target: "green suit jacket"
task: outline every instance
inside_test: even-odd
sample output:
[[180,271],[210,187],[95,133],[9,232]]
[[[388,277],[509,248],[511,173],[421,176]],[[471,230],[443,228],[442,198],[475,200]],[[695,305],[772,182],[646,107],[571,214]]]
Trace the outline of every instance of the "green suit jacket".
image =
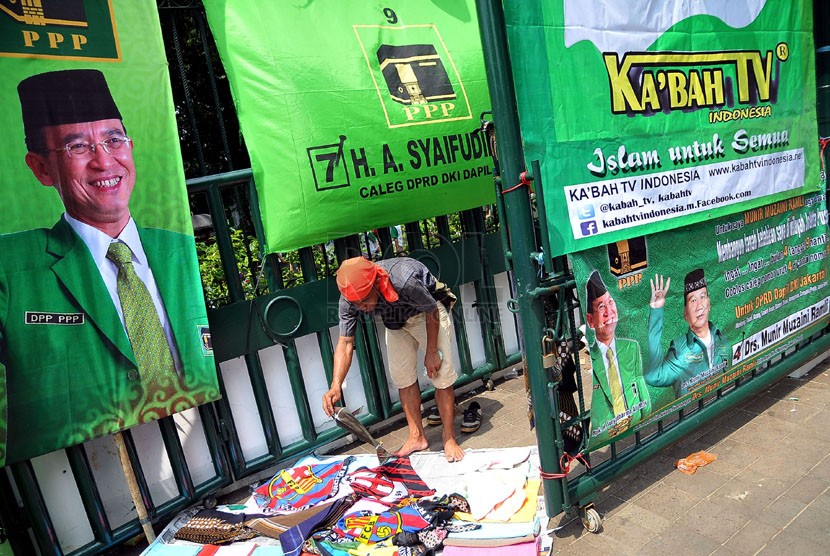
[[724,340],[721,330],[710,321],[709,328],[714,344],[714,358],[710,362],[705,344],[690,330],[671,342],[668,350],[664,357],[660,350],[664,313],[664,308],[650,309],[649,330],[649,362],[645,377],[648,384],[661,387],[672,386],[677,398],[684,396],[703,382],[726,371],[731,358],[731,350]]
[[[631,419],[630,426],[637,423],[651,412],[650,397],[642,373],[642,363],[639,344],[635,341],[616,337],[616,358],[624,387],[623,391],[627,410]],[[591,445],[599,444],[612,437],[613,426],[610,422],[616,417],[613,410],[611,390],[608,381],[605,363],[598,345],[595,341],[590,350],[593,373],[593,392],[591,404]]]
[[[52,229],[38,229],[0,236],[0,377],[5,374],[5,391],[0,398],[8,400],[6,462],[19,461],[136,425],[136,381],[140,381],[134,352],[105,285],[86,246],[62,217]],[[192,237],[170,231],[139,228],[139,234],[169,319],[182,363],[181,387],[174,399],[165,401],[152,417],[161,417],[219,397],[216,368],[207,334],[207,320]]]

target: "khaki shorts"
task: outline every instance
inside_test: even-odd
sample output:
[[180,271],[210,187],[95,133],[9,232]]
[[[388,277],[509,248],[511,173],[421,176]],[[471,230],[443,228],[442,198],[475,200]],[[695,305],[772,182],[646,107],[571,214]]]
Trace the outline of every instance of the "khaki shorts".
[[[401,390],[416,383],[418,379],[417,372],[424,369],[423,361],[418,359],[418,351],[419,345],[425,348],[427,344],[426,323],[426,313],[420,313],[407,320],[403,327],[397,330],[386,329],[387,352],[391,378],[394,385]],[[444,306],[438,302],[440,318],[437,346],[443,355],[443,361],[437,376],[431,380],[436,389],[444,389],[452,386],[458,376],[452,361],[451,328],[450,319]]]

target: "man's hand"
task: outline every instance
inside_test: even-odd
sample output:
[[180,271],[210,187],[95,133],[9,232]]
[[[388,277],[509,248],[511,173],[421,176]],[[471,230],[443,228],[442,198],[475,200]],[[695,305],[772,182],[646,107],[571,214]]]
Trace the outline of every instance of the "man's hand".
[[664,307],[666,298],[670,284],[670,277],[665,279],[664,283],[664,276],[657,274],[654,278],[650,279],[650,283],[652,295],[651,294],[650,306],[652,309],[656,309]]
[[434,378],[437,376],[442,363],[442,358],[439,350],[435,349],[428,349],[425,355],[424,364],[429,378]]
[[328,392],[324,393],[322,400],[324,413],[329,416],[333,416],[335,409],[335,404],[341,400],[342,396],[342,390],[340,385],[333,384]]

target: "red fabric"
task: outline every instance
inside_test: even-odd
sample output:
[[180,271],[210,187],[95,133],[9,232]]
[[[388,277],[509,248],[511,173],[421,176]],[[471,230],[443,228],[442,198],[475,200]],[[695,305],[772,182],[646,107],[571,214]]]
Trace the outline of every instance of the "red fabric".
[[363,257],[354,257],[343,262],[337,272],[337,284],[341,293],[348,301],[353,302],[361,301],[371,293],[372,287],[376,286],[381,295],[389,302],[398,302],[398,296],[391,283],[387,271]]

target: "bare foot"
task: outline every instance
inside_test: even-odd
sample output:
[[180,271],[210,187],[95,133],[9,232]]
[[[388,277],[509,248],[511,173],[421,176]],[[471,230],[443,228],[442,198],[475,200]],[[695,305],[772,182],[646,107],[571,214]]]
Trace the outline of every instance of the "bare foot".
[[414,452],[424,450],[428,448],[428,441],[423,436],[414,438],[410,436],[400,449],[391,453],[398,457],[405,457]]
[[454,438],[444,441],[444,448],[445,456],[448,462],[457,462],[462,460],[465,454],[463,449],[459,446]]

